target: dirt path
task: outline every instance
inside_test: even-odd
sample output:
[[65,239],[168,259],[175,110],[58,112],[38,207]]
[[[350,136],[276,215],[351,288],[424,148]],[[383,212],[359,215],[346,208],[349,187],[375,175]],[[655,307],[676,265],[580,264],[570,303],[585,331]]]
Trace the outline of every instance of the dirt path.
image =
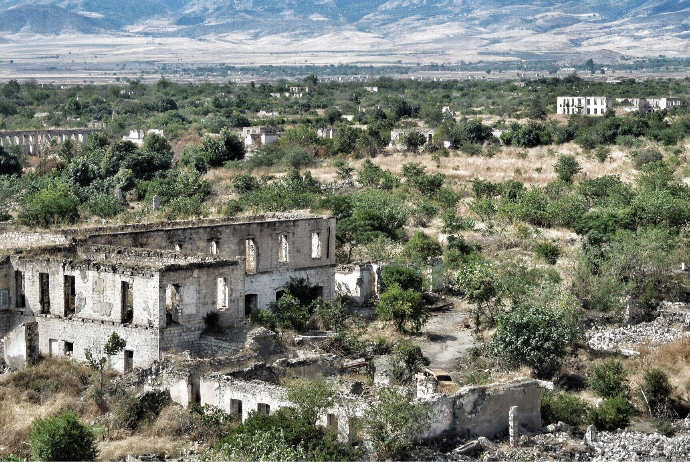
[[426,336],[416,338],[415,342],[419,345],[423,352],[431,361],[430,367],[444,369],[450,372],[457,369],[456,363],[459,358],[467,354],[468,350],[477,344],[471,328],[465,327],[468,313],[457,300],[452,300],[456,303],[454,308],[447,311],[435,312],[421,331]]

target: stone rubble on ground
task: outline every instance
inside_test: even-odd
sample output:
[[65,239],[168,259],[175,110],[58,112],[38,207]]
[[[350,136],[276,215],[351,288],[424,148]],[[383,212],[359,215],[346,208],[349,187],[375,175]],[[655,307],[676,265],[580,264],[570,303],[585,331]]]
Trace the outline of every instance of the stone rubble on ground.
[[670,303],[663,303],[658,312],[659,316],[651,322],[643,322],[639,324],[614,328],[608,326],[596,327],[587,332],[588,345],[595,350],[631,356],[639,354],[638,347],[644,344],[667,344],[682,338],[690,338],[690,313],[686,304]]

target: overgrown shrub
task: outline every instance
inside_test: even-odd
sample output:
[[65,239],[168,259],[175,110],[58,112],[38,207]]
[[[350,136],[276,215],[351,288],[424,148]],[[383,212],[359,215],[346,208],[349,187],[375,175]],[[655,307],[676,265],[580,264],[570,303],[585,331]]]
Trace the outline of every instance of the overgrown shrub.
[[39,418],[34,421],[30,430],[28,441],[31,448],[32,456],[35,460],[44,461],[82,461],[97,460],[98,452],[95,435],[89,427],[79,421],[73,413],[67,412],[54,417]]
[[386,292],[392,285],[397,284],[404,290],[410,289],[417,292],[423,292],[423,278],[419,271],[406,265],[396,264],[392,264],[384,267],[381,276],[380,285],[379,289],[381,293]]
[[669,381],[668,375],[662,370],[654,368],[646,371],[643,376],[643,380],[640,386],[640,393],[643,399],[652,414],[663,414],[673,391],[673,388]]
[[542,426],[544,426],[561,421],[575,428],[582,427],[587,421],[587,417],[591,409],[587,402],[575,396],[565,393],[560,393],[542,389],[540,402],[541,408]]
[[662,161],[663,157],[661,153],[657,150],[652,148],[648,148],[640,151],[634,151],[630,154],[633,156],[633,161],[636,169],[641,170],[643,166],[650,163]]
[[554,169],[557,174],[559,179],[566,182],[572,182],[573,176],[582,170],[582,169],[575,157],[570,155],[564,155],[559,158],[557,162],[554,166]]
[[406,326],[410,326],[414,332],[419,332],[430,316],[430,314],[422,298],[421,293],[410,289],[404,290],[396,283],[387,287],[386,291],[380,295],[379,300],[376,306],[376,313],[379,318],[383,320],[391,320],[395,323],[397,330],[403,332]]
[[19,214],[19,223],[31,226],[36,226],[47,227],[55,225],[72,223],[76,222],[79,217],[78,209],[80,202],[69,184],[58,182],[50,186],[26,197],[24,202],[24,206],[22,210]]
[[629,424],[630,418],[634,412],[632,405],[626,397],[622,395],[609,398],[604,401],[596,408],[591,411],[588,417],[588,423],[593,424],[599,430],[613,431],[619,428],[624,428]]
[[623,366],[622,362],[614,359],[609,359],[603,363],[593,368],[593,376],[588,380],[589,387],[594,391],[596,395],[605,398],[612,398],[619,395],[626,396],[629,392],[628,379],[628,375]]
[[422,371],[422,369],[430,364],[430,359],[423,354],[419,346],[410,341],[400,341],[396,346],[396,351],[391,361],[392,373],[394,379],[396,383],[402,385],[409,384],[412,380],[415,374]]
[[551,242],[545,241],[543,242],[539,242],[535,247],[535,254],[547,263],[552,265],[556,264],[561,252],[559,247],[555,244]]

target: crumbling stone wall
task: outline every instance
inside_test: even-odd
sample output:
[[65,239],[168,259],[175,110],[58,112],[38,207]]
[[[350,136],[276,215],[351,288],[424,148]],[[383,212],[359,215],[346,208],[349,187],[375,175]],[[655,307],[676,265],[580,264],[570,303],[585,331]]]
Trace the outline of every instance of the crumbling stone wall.
[[534,432],[541,428],[540,398],[541,390],[537,380],[503,386],[471,387],[463,387],[456,393],[455,398],[456,431],[462,436],[483,436],[490,438],[505,434],[509,427],[509,411],[512,406],[518,407],[520,425]]
[[22,232],[6,230],[4,231],[0,230],[0,249],[10,249],[38,247],[69,244],[71,239],[61,234],[42,232]]
[[[132,367],[146,367],[160,359],[159,348],[159,331],[155,328],[128,326],[108,321],[97,321],[80,318],[66,319],[53,316],[45,316],[37,318],[30,316],[14,316],[12,325],[16,326],[24,322],[37,321],[38,329],[38,346],[40,354],[48,356],[67,356],[81,362],[86,360],[84,351],[88,348],[96,353],[102,349],[113,331],[126,340],[127,344],[125,349],[132,352]],[[118,371],[123,372],[125,367],[125,351],[112,358],[111,367]]]
[[336,268],[334,275],[336,295],[346,297],[356,304],[361,305],[368,303],[370,299],[377,294],[378,276],[375,266],[370,263],[357,264],[341,265]]
[[257,380],[247,381],[238,380],[231,377],[218,374],[211,374],[200,379],[200,404],[215,406],[233,415],[237,415],[238,410],[237,402],[241,402],[241,417],[243,421],[247,418],[250,412],[259,410],[259,404],[265,404],[269,406],[269,411],[273,412],[279,408],[291,405],[285,398],[286,389],[280,386]]

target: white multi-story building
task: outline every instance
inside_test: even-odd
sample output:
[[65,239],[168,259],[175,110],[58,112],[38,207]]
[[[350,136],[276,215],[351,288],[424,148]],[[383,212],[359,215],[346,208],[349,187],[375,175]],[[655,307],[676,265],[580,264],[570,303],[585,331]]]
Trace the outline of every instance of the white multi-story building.
[[601,116],[612,110],[612,100],[608,97],[591,96],[583,97],[577,97],[565,96],[557,98],[557,114],[566,114],[564,115],[578,114],[592,116]]

